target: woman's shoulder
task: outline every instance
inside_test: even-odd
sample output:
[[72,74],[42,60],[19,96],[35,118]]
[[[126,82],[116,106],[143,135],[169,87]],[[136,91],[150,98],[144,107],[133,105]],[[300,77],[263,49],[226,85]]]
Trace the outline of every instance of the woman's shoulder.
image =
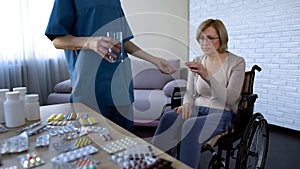
[[244,58],[241,56],[235,54],[231,52],[228,52],[228,58],[230,62],[245,62]]
[[228,52],[228,57],[230,57],[234,59],[239,59],[243,58],[243,57],[231,52]]
[[229,52],[228,55],[228,64],[231,65],[229,66],[233,68],[233,67],[237,68],[241,68],[245,69],[245,67],[246,63],[244,58],[233,53]]

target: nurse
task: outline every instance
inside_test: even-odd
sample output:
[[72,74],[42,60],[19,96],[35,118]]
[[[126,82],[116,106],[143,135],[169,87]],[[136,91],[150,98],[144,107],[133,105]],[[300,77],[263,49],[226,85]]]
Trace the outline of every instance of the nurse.
[[[174,73],[175,69],[164,59],[152,55],[146,52],[130,41],[134,37],[124,15],[120,0],[92,0],[88,1],[84,0],[55,0],[51,15],[46,29],[45,34],[52,42],[57,49],[64,49],[67,64],[72,84],[71,102],[82,102],[124,128],[130,131],[133,131],[133,109],[132,104],[134,100],[131,67],[130,60],[128,57],[128,53],[134,56],[152,63],[159,68],[161,72],[168,74]],[[122,32],[123,38],[121,45],[116,43],[114,39],[106,37],[107,31],[115,31]],[[122,53],[123,61],[112,63],[111,58],[118,58],[118,53]]]

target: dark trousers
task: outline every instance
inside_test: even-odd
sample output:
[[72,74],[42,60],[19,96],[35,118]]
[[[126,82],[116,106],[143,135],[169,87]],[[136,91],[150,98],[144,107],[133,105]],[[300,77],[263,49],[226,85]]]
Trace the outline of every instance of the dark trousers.
[[186,120],[182,119],[181,115],[178,116],[176,112],[172,110],[173,111],[166,112],[162,117],[153,138],[152,143],[159,148],[167,152],[176,147],[179,142],[180,144],[180,154],[179,156],[181,161],[193,168],[197,168],[200,161],[200,154],[202,143],[208,139],[228,129],[228,127],[234,114],[232,111],[225,110],[213,109],[205,107],[197,107],[195,106],[191,109],[193,110],[192,117]]
[[132,105],[123,105],[121,106],[99,106],[101,113],[104,116],[120,126],[131,132],[132,132],[134,127],[133,116],[133,109]]

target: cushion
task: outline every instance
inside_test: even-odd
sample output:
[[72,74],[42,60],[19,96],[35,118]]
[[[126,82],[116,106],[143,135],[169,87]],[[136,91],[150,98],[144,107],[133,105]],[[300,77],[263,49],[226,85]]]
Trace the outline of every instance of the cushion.
[[[171,97],[171,96],[173,92],[174,87],[186,87],[187,85],[187,81],[183,79],[176,79],[178,80],[173,80],[169,82],[164,86],[162,90],[163,90],[166,96]],[[179,96],[179,93],[178,94]]]
[[153,120],[151,121],[158,119],[161,115],[161,111],[163,110],[163,106],[167,103],[168,99],[167,98],[162,90],[134,90],[134,92],[135,100],[133,104],[134,112],[134,119],[145,120]]
[[69,103],[70,101],[70,95],[72,94],[68,93],[52,93],[48,95],[47,102],[48,105],[54,104]]
[[72,89],[71,80],[69,79],[64,81],[63,81],[59,83],[54,86],[54,92],[59,93],[71,93]]

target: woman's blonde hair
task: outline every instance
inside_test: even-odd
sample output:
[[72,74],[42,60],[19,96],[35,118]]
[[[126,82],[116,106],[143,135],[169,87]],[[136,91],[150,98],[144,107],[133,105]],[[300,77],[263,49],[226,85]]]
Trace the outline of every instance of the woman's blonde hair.
[[198,43],[200,39],[200,37],[203,31],[207,28],[211,26],[212,27],[217,31],[220,42],[220,46],[219,49],[216,50],[221,53],[222,53],[227,51],[228,47],[228,40],[229,40],[227,31],[225,26],[221,20],[215,19],[210,19],[206,20],[200,24],[197,30],[196,39]]

